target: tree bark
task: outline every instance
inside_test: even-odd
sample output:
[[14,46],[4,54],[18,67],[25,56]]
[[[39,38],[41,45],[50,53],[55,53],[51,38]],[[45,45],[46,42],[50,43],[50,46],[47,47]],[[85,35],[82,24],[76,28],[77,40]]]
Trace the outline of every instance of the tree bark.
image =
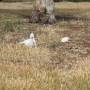
[[37,23],[50,23],[51,24],[56,22],[56,21],[54,13],[54,1],[52,0],[35,0],[35,2],[33,6],[33,9],[32,14],[30,20],[30,22]]

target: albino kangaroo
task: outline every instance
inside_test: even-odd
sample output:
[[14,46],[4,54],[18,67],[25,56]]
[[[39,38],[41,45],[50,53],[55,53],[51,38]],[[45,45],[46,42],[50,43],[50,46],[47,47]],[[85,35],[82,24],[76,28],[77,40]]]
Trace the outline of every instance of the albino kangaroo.
[[19,44],[23,44],[30,47],[36,47],[37,45],[36,46],[36,41],[34,37],[34,33],[31,33],[30,35],[30,39],[27,39],[19,43]]

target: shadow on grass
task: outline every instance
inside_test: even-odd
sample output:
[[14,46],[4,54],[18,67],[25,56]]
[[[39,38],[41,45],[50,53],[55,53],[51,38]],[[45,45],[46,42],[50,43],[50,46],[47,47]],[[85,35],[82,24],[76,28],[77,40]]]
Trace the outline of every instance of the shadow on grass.
[[59,21],[64,21],[77,20],[90,20],[87,18],[78,16],[68,15],[56,15],[56,20]]

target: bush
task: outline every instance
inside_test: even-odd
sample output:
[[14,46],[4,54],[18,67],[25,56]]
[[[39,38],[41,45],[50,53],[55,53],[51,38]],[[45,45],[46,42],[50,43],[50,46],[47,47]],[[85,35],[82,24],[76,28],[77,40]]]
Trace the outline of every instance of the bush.
[[14,31],[14,25],[11,21],[7,20],[5,21],[1,21],[0,24],[1,29],[7,32],[10,31],[12,31],[10,32]]
[[5,20],[7,21],[3,21],[0,23],[1,25],[2,30],[4,30],[6,32],[12,32],[16,30],[20,30],[21,27],[19,25],[23,23],[19,21],[19,20],[14,22],[10,20]]

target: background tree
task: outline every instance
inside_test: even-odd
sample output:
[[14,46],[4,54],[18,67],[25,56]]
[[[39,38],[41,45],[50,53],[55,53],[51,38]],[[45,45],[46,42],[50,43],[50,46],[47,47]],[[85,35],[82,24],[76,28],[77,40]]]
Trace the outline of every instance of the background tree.
[[31,22],[36,23],[34,22],[39,23],[37,22],[44,23],[55,23],[56,19],[55,20],[54,9],[54,1],[52,0],[35,0],[33,7],[33,9],[30,21]]

